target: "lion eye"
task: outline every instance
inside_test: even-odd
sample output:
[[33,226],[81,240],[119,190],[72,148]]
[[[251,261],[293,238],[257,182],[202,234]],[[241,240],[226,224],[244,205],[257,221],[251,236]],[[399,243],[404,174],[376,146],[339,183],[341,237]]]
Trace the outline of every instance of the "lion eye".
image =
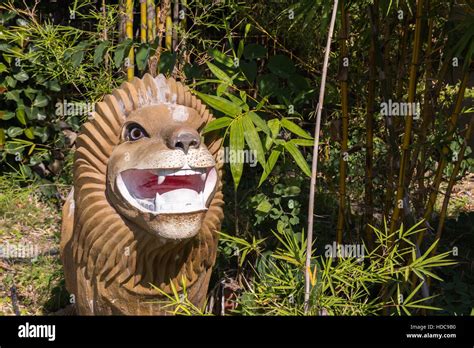
[[131,141],[135,141],[140,139],[147,135],[146,134],[142,127],[136,124],[131,124],[127,129],[126,136],[127,140]]

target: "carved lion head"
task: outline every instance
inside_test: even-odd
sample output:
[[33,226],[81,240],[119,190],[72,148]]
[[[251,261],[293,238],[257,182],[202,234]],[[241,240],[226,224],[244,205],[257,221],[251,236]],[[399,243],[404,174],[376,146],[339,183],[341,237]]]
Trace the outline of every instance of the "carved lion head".
[[[180,91],[172,92],[164,77],[161,75],[156,78],[144,77],[145,89],[127,90],[133,99],[137,100],[138,105],[127,113],[126,118],[121,127],[119,143],[114,148],[107,165],[107,196],[114,208],[132,224],[136,224],[153,235],[167,239],[179,240],[195,236],[199,231],[206,212],[217,188],[218,178],[215,158],[209,151],[200,134],[209,116],[207,110],[200,113],[191,103],[178,102]],[[124,109],[126,105],[118,105]]]

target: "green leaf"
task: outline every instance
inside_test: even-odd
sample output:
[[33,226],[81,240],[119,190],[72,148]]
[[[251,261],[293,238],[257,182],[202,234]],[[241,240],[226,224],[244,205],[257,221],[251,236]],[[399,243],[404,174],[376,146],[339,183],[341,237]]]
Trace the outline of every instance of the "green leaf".
[[265,164],[265,156],[263,147],[258,133],[250,117],[246,115],[246,116],[242,117],[242,123],[244,132],[244,136],[247,143],[250,149],[256,153],[257,159],[264,168]]
[[297,135],[303,138],[308,139],[314,139],[308,133],[299,126],[288,119],[286,118],[282,118],[281,123],[281,124],[284,128]]
[[253,44],[253,43],[245,46],[245,48],[243,54],[246,59],[250,60],[263,58],[265,57],[267,53],[267,49],[265,47],[258,44]]
[[314,146],[314,142],[313,140],[305,139],[291,139],[290,142],[296,144],[294,145],[305,146]]
[[102,42],[95,48],[94,55],[94,57],[93,62],[94,66],[98,66],[100,62],[102,62],[103,59],[107,48],[110,46],[110,42],[107,40],[106,40]]
[[12,138],[16,137],[21,134],[23,133],[23,129],[19,127],[9,127],[7,131],[7,135]]
[[150,51],[150,46],[147,44],[143,44],[138,51],[136,55],[136,63],[139,70],[140,71],[144,71],[147,65],[149,55]]
[[250,111],[248,114],[254,124],[262,130],[265,134],[270,135],[270,129],[267,124],[256,112]]
[[216,119],[212,121],[206,125],[201,134],[205,134],[222,128],[227,127],[230,125],[233,119],[229,117],[224,116]]
[[230,68],[234,68],[234,62],[232,58],[219,51],[216,49],[211,49],[209,50],[208,51],[209,55],[211,56],[219,63]]
[[231,83],[231,78],[222,70],[215,65],[210,62],[207,62],[207,64],[212,73],[220,80],[227,83]]
[[84,50],[80,50],[76,52],[71,56],[71,58],[72,66],[76,68],[79,67],[83,60],[85,51]]
[[[244,135],[242,123],[242,118],[237,118],[231,123],[230,130],[230,138],[229,143],[230,147],[230,151],[233,151],[234,153],[238,153],[243,150],[244,146]],[[243,162],[235,161],[230,161],[230,165],[232,176],[234,180],[234,189],[237,190],[239,184],[242,176],[243,170]],[[234,157],[239,157],[238,155]]]
[[15,113],[10,111],[0,111],[0,118],[3,120],[8,120],[14,117],[15,117]]
[[42,94],[38,94],[36,98],[35,99],[34,103],[31,105],[34,107],[39,107],[37,108],[45,107],[48,103],[48,98]]
[[5,143],[5,132],[3,128],[0,128],[0,147],[3,147]]
[[271,210],[272,206],[272,204],[266,199],[265,199],[261,201],[256,208],[256,210],[262,213],[266,214]]
[[282,151],[281,151],[277,149],[273,149],[271,153],[267,160],[266,164],[264,168],[264,172],[263,172],[259,182],[259,187],[265,181],[268,176],[272,171]]
[[200,98],[208,105],[212,108],[234,118],[242,112],[242,108],[234,103],[224,98],[216,96],[204,94],[199,92],[197,92],[198,97]]
[[21,124],[26,125],[25,113],[25,109],[23,108],[18,108],[16,111],[16,117]]
[[296,145],[290,142],[286,142],[284,145],[285,149],[291,154],[294,159],[296,163],[302,170],[306,175],[310,177],[311,175],[311,170],[308,164],[303,156],[296,146]]
[[25,129],[24,132],[25,136],[29,139],[33,140],[35,138],[34,131],[32,127]]
[[126,39],[120,43],[118,45],[114,53],[114,63],[116,68],[120,68],[126,56],[128,56],[130,50],[132,46],[133,41],[128,38]]
[[54,80],[50,80],[45,83],[45,86],[50,90],[54,92],[58,92],[61,91],[61,88],[57,80],[55,78]]
[[0,64],[0,73],[2,73],[6,71],[7,70],[7,66],[5,64],[1,63]]
[[176,63],[176,53],[173,53],[169,51],[163,52],[160,57],[160,61],[158,65],[158,67],[159,73],[164,73],[162,74],[169,75],[174,69],[174,67]]
[[26,81],[29,77],[29,76],[26,72],[22,71],[20,71],[20,72],[12,76],[15,78],[15,79],[21,82],[22,82]]

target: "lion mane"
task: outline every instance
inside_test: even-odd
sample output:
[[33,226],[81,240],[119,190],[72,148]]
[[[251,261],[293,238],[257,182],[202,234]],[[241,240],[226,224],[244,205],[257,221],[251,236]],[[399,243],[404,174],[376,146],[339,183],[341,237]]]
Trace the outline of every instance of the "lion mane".
[[155,78],[148,74],[141,79],[137,78],[123,84],[97,104],[91,119],[82,126],[81,133],[77,140],[74,161],[74,186],[63,208],[63,222],[61,240],[61,257],[63,262],[67,288],[72,297],[78,314],[112,314],[153,315],[166,313],[163,303],[164,296],[157,288],[166,293],[172,293],[173,286],[180,292],[186,284],[188,300],[201,307],[205,300],[211,272],[215,261],[219,229],[223,218],[222,171],[222,163],[217,156],[223,139],[212,133],[204,142],[215,159],[218,176],[217,189],[204,218],[201,229],[195,237],[186,240],[165,242],[148,233],[138,232],[116,210],[109,202],[106,191],[107,162],[114,148],[119,142],[121,129],[130,112],[145,106],[166,103],[172,103],[189,107],[197,111],[202,121],[199,131],[214,118],[206,106],[183,85],[171,78],[166,79],[162,74]]

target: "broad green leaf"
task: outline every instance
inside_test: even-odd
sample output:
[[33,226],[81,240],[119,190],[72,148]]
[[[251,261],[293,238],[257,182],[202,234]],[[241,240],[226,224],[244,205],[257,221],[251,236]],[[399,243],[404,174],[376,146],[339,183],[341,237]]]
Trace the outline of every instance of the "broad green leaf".
[[281,125],[286,129],[295,134],[303,138],[308,139],[314,139],[308,133],[299,126],[288,119],[284,117],[281,121]]
[[45,107],[48,103],[48,98],[42,94],[38,94],[36,98],[35,99],[34,103],[31,105],[34,107],[40,107],[38,108]]
[[0,147],[3,147],[5,143],[5,132],[3,128],[0,128]]
[[250,149],[256,153],[257,159],[264,168],[265,164],[265,156],[263,147],[258,133],[250,117],[247,115],[242,118],[242,122],[244,133],[245,139]]
[[21,134],[23,133],[23,129],[19,127],[9,127],[7,131],[7,135],[12,138],[16,137]]
[[24,132],[25,136],[29,139],[33,140],[35,138],[34,131],[32,127],[25,129]]
[[76,52],[71,56],[71,58],[72,66],[76,68],[82,63],[84,56],[85,51],[84,50],[80,50]]
[[[233,151],[234,153],[238,153],[243,150],[245,141],[242,123],[242,118],[237,118],[231,123],[230,130],[230,138],[229,143],[230,147],[230,151]],[[236,191],[240,182],[243,170],[243,162],[235,161],[231,161],[230,165],[232,176],[234,180],[234,188]],[[234,156],[238,158],[240,156]]]
[[197,92],[198,97],[200,98],[208,105],[212,108],[224,113],[225,114],[234,118],[235,117],[242,112],[242,108],[230,101],[224,98],[216,96],[210,95],[205,94]]
[[210,62],[207,62],[207,64],[212,73],[220,80],[224,82],[229,83],[231,82],[231,78],[222,70],[215,65]]
[[23,108],[18,108],[16,111],[16,117],[21,124],[26,125],[25,113],[25,109]]
[[137,53],[135,58],[138,70],[140,71],[144,71],[146,67],[150,50],[150,46],[147,44],[143,44],[139,49]]
[[264,168],[264,172],[263,172],[259,182],[259,186],[265,181],[268,176],[272,171],[281,153],[281,151],[277,149],[273,149],[271,153],[267,160],[266,164]]
[[304,157],[296,146],[296,145],[290,142],[286,142],[284,145],[285,149],[291,154],[294,159],[296,163],[302,170],[306,175],[310,177],[311,175],[311,170],[309,166]]
[[265,199],[261,201],[256,208],[256,210],[262,213],[267,213],[271,210],[272,206],[272,204],[266,199]]
[[62,89],[61,88],[57,80],[55,78],[54,80],[50,80],[45,83],[45,86],[50,90],[54,92],[58,92]]
[[118,44],[117,48],[115,49],[114,56],[114,63],[116,68],[120,68],[126,56],[128,56],[130,50],[132,46],[133,41],[128,38]]
[[26,72],[22,71],[18,72],[17,74],[13,75],[14,78],[19,81],[22,82],[26,81],[29,77],[29,76]]
[[15,112],[7,111],[0,111],[0,119],[4,120],[8,120],[14,117],[15,117]]
[[174,69],[174,67],[176,63],[176,53],[172,53],[172,52],[167,51],[162,53],[158,67],[159,73],[165,74],[166,75],[171,74],[171,73]]
[[247,79],[252,85],[257,75],[257,69],[258,69],[256,61],[252,61],[248,62],[244,60],[241,60],[240,65],[239,65],[243,73]]
[[246,45],[243,53],[244,57],[249,60],[257,59],[265,57],[267,53],[267,49],[263,46],[256,44],[253,43],[251,44]]
[[214,120],[207,124],[203,130],[202,133],[203,134],[226,127],[228,127],[231,123],[233,119],[225,116],[226,117],[221,117]]
[[1,63],[0,64],[0,73],[2,73],[6,71],[7,70],[7,66],[5,64]]
[[106,40],[102,42],[95,48],[94,55],[94,57],[93,62],[94,66],[98,66],[102,61],[104,57],[106,50],[110,45],[110,41]]

